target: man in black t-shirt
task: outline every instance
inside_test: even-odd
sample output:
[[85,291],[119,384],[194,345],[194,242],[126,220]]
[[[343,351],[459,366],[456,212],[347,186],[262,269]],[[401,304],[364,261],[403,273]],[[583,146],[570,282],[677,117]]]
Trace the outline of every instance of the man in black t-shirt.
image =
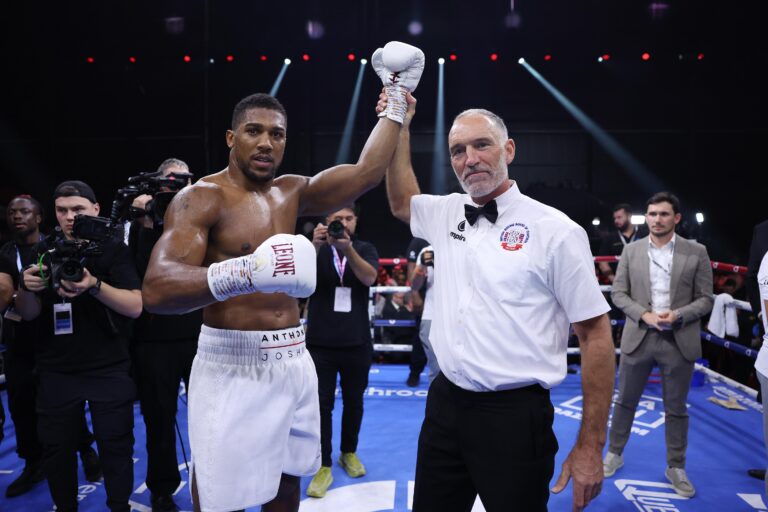
[[[351,477],[362,477],[367,471],[356,455],[358,439],[363,413],[363,394],[367,385],[372,356],[372,347],[369,314],[369,287],[376,282],[378,263],[378,254],[374,246],[355,237],[358,216],[353,204],[327,216],[327,224],[319,223],[313,232],[313,243],[317,250],[317,282],[315,291],[309,300],[306,344],[316,366],[321,418],[321,467],[307,489],[307,495],[320,498],[324,496],[333,479],[331,475],[331,430],[337,375],[341,377],[343,408],[341,427],[341,453],[339,463]],[[335,232],[331,223],[337,221],[343,225],[343,231]]]
[[37,400],[39,438],[43,446],[43,468],[53,500],[59,512],[77,510],[78,494],[75,454],[79,437],[79,423],[85,403],[88,402],[103,469],[108,508],[113,511],[130,512],[129,498],[133,488],[133,405],[135,386],[129,374],[128,334],[130,319],[138,317],[142,311],[141,285],[128,249],[121,240],[112,239],[99,243],[99,254],[84,257],[81,280],[73,281],[64,279],[54,265],[56,257],[50,253],[64,241],[69,244],[83,242],[74,238],[73,227],[76,214],[98,216],[99,207],[92,189],[81,181],[67,181],[57,186],[54,196],[59,232],[39,244],[38,253],[43,255],[42,264],[25,269],[16,302],[16,308],[25,320],[40,318],[40,334],[36,349],[36,360],[39,376]]
[[[632,209],[630,205],[626,203],[620,203],[613,208],[613,221],[616,229],[609,232],[602,238],[598,256],[618,256],[622,253],[624,246],[644,236],[647,236],[643,225],[638,226],[631,224],[632,213]],[[598,265],[601,273],[608,282],[612,283],[615,273],[617,263],[601,262]]]
[[[8,309],[4,308],[3,341],[7,349],[4,355],[9,411],[14,424],[18,456],[26,462],[20,475],[6,488],[5,495],[10,498],[21,495],[32,489],[34,485],[44,479],[42,468],[42,450],[37,433],[35,353],[35,345],[38,339],[38,319],[30,322],[22,321],[12,302]],[[41,241],[40,225],[43,217],[43,208],[36,199],[27,195],[20,195],[10,201],[6,210],[6,219],[14,237],[0,248],[0,258],[8,263],[0,272],[6,272],[12,281],[13,291],[18,288],[20,270],[37,262],[36,244]],[[98,455],[91,445],[94,439],[88,427],[83,413],[81,424],[81,441],[78,448],[88,482],[98,482],[102,476]]]

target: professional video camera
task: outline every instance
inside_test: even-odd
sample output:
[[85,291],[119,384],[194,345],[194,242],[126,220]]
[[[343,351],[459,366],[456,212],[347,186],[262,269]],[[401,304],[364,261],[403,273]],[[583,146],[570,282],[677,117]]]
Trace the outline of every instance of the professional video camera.
[[73,227],[73,240],[67,239],[59,234],[49,237],[46,244],[51,248],[41,257],[41,262],[49,267],[51,278],[51,283],[54,289],[59,289],[61,280],[76,282],[82,280],[85,259],[90,256],[97,256],[103,253],[104,243],[111,239],[118,239],[123,235],[120,226],[105,218],[85,215],[76,215]]
[[[123,222],[127,220],[133,220],[148,214],[153,221],[155,229],[162,229],[165,212],[170,202],[176,193],[187,185],[194,175],[188,172],[172,172],[163,177],[162,171],[141,173],[128,179],[128,186],[118,189],[112,204],[110,219],[113,222]],[[144,194],[151,195],[152,199],[146,204],[145,209],[136,208],[130,205],[136,197]]]

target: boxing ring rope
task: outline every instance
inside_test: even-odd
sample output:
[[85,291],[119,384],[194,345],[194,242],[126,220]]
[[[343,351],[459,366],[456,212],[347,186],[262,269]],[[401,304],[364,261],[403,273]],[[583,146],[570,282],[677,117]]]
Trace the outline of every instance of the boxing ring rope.
[[[374,315],[374,298],[377,293],[407,293],[411,291],[410,286],[372,286],[370,290],[369,312],[372,334],[375,327],[415,327],[418,323],[414,320],[377,319]],[[756,359],[758,350],[721,338],[709,332],[703,330],[699,333],[702,339],[743,356]],[[725,383],[744,392],[753,398],[757,397],[757,391],[714,371],[703,365],[695,362],[695,369],[705,374],[712,380]],[[742,274],[746,274],[747,266],[712,261],[711,265],[714,270]],[[380,344],[374,343],[374,350],[381,352],[412,352],[412,345],[406,344]],[[393,266],[408,263],[406,258],[380,258],[378,263],[382,266]],[[725,307],[751,312],[751,306],[747,301],[734,300]],[[618,262],[620,256],[594,256],[595,263],[604,262]],[[576,347],[571,347],[567,349],[567,355],[580,355],[580,349]],[[605,293],[611,293],[612,285],[601,285],[600,290]],[[625,320],[614,320],[610,321],[612,326],[624,325]],[[616,348],[616,354],[620,355],[620,349]]]

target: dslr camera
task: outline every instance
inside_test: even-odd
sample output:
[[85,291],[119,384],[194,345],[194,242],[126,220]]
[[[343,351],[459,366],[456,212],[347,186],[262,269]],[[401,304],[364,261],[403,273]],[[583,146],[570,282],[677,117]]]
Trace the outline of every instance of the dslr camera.
[[45,242],[49,248],[42,256],[41,261],[49,266],[52,287],[57,290],[61,285],[61,280],[76,282],[82,280],[84,275],[84,263],[87,257],[102,255],[105,243],[111,239],[118,239],[123,235],[120,226],[105,218],[85,215],[76,215],[73,227],[73,235],[76,239],[70,240],[60,235],[54,235]]
[[[168,206],[176,193],[187,185],[194,175],[188,172],[173,172],[164,177],[161,171],[143,173],[129,178],[127,186],[117,190],[115,197],[112,204],[110,219],[113,222],[123,222],[127,220],[133,220],[148,214],[153,221],[154,229],[162,230],[164,216]],[[152,199],[146,204],[145,209],[136,208],[130,205],[137,196],[145,194],[151,195]]]
[[419,263],[425,266],[434,266],[434,251],[430,250],[427,250],[422,252]]
[[332,237],[337,239],[344,238],[345,229],[343,223],[338,220],[334,220],[330,222],[327,228],[328,231],[328,235]]

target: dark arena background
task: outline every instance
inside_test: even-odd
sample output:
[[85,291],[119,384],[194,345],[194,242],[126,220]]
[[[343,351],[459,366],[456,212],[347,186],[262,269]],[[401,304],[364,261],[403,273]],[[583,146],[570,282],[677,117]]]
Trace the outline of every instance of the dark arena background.
[[[669,1],[400,1],[356,0],[267,2],[226,0],[210,1],[7,3],[0,16],[3,76],[0,82],[0,203],[19,193],[34,193],[50,209],[53,186],[65,179],[82,179],[92,184],[103,207],[129,176],[154,169],[167,157],[183,158],[198,177],[223,168],[228,161],[224,137],[235,102],[252,92],[270,92],[286,58],[291,59],[277,95],[289,114],[289,141],[281,171],[309,175],[335,164],[361,60],[392,38],[422,47],[428,62],[416,95],[420,102],[412,129],[414,166],[425,191],[439,190],[432,184],[439,59],[444,57],[444,133],[458,111],[481,106],[501,114],[517,144],[517,156],[509,171],[525,193],[561,209],[595,235],[591,220],[599,216],[602,228],[610,227],[611,206],[626,201],[641,211],[645,200],[661,186],[679,195],[684,208],[684,227],[706,242],[713,260],[745,264],[752,225],[765,218],[766,171],[763,158],[767,129],[762,71],[767,63],[764,30],[759,2]],[[360,233],[388,257],[404,253],[409,237],[408,229],[389,215],[382,186],[363,196]],[[630,154],[647,174],[640,174],[608,153],[517,61],[521,56]],[[374,108],[381,82],[367,65],[364,71],[349,155],[356,158],[375,120]],[[442,159],[447,191],[457,184],[446,159]],[[694,212],[704,213],[704,224],[697,226]]]
[[[356,159],[376,121],[375,106],[382,83],[366,61],[375,49],[394,39],[420,47],[426,55],[426,68],[415,93],[419,105],[411,127],[412,161],[423,192],[442,193],[461,190],[449,164],[446,137],[454,116],[467,108],[486,108],[502,116],[516,145],[516,157],[508,171],[523,193],[563,211],[587,230],[595,256],[602,236],[613,229],[612,207],[627,202],[641,215],[651,194],[666,189],[681,198],[683,219],[678,232],[706,245],[711,260],[746,266],[753,227],[768,218],[768,110],[766,106],[767,32],[764,2],[737,0],[286,0],[282,1],[210,0],[77,1],[73,2],[4,2],[0,8],[0,208],[19,193],[38,197],[45,209],[44,231],[54,227],[53,188],[63,180],[83,180],[93,186],[105,216],[117,190],[138,173],[153,171],[168,157],[186,161],[197,179],[226,167],[228,156],[225,138],[235,103],[251,93],[274,91],[288,112],[288,143],[279,172],[311,176],[331,166]],[[766,510],[763,482],[747,477],[746,469],[765,467],[761,406],[744,387],[758,388],[749,354],[704,346],[712,368],[744,384],[736,388],[701,374],[689,397],[691,434],[688,468],[699,494],[692,500],[676,498],[663,476],[664,442],[661,384],[652,380],[640,405],[646,417],[634,425],[623,476],[605,481],[603,494],[588,510],[720,511]],[[334,464],[335,482],[325,499],[306,498],[307,477],[302,480],[302,512],[362,512],[378,510],[410,511],[417,438],[427,392],[426,377],[417,387],[405,387],[407,356],[371,369],[360,448],[370,469],[367,480],[352,481]],[[391,216],[383,183],[360,198],[359,236],[375,245],[381,258],[403,257],[411,237],[409,228]],[[24,465],[15,453],[13,424],[9,415],[0,452],[0,511],[51,511],[54,507],[44,482],[22,498],[6,499],[2,493]],[[567,380],[552,393],[559,444],[555,477],[576,436],[581,414],[579,365],[572,364]],[[135,491],[130,499],[134,511],[149,512],[144,424],[136,404]],[[88,485],[79,469],[81,511],[105,511],[103,484]],[[177,422],[188,454],[186,394],[181,390]],[[549,501],[551,511],[571,510],[571,487]],[[184,471],[175,499],[182,510],[192,510]],[[712,404],[711,396],[743,405],[746,411],[732,411]],[[318,218],[299,218],[295,232],[309,234]],[[6,241],[11,233],[2,215],[0,239]],[[338,436],[341,403],[337,401],[333,432]]]

